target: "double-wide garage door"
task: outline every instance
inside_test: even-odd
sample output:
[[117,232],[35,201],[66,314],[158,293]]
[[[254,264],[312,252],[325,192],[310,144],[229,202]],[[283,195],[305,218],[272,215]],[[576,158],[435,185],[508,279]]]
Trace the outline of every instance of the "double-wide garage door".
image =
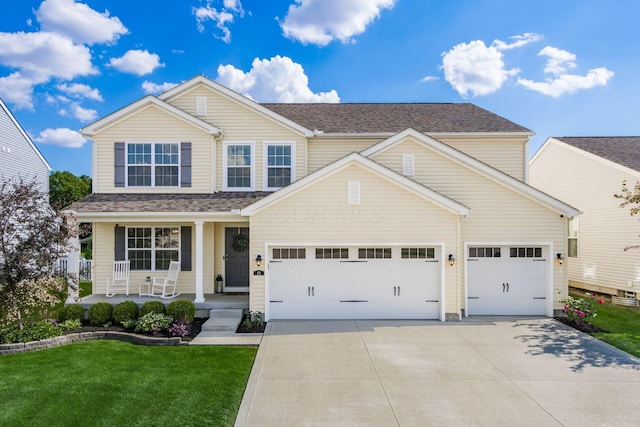
[[543,246],[505,245],[483,245],[467,247],[467,280],[468,288],[467,315],[545,315],[547,310],[547,301],[546,290],[548,261],[549,257],[548,248]]
[[268,299],[270,319],[439,319],[441,276],[441,251],[439,247],[427,246],[396,247],[386,246],[370,246],[350,247],[325,245],[308,247],[271,247],[268,269]]

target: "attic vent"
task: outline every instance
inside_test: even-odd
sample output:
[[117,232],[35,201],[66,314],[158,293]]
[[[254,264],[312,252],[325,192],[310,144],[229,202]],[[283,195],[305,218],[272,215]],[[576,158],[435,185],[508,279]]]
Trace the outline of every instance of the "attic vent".
[[360,181],[348,181],[348,193],[347,195],[349,204],[360,204]]
[[207,114],[207,98],[204,96],[197,96],[196,99],[196,115],[199,116],[206,116]]
[[402,155],[402,174],[406,176],[414,176],[415,172],[415,167],[414,169],[415,162],[414,155],[409,153],[405,153],[403,154]]

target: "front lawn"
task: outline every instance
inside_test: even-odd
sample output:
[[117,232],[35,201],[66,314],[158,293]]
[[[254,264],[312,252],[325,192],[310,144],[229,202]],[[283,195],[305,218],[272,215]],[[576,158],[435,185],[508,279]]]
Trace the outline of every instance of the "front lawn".
[[638,308],[618,306],[614,305],[609,302],[605,303],[597,307],[597,316],[591,320],[591,323],[609,332],[607,333],[596,333],[592,335],[597,338],[635,356],[640,357],[640,311]]
[[202,346],[157,347],[139,346],[113,340],[99,340],[89,342],[72,344],[47,350],[0,357],[0,425],[50,426],[163,425],[191,426],[196,425],[230,426],[234,423],[257,349],[253,347],[224,347]]

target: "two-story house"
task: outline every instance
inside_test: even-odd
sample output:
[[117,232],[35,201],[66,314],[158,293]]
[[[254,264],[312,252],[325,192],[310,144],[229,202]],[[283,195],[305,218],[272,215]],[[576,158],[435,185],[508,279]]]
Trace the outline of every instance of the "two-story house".
[[20,180],[27,182],[35,181],[41,191],[48,193],[49,187],[49,173],[51,167],[25,131],[2,100],[0,98],[0,182],[16,182]]
[[568,286],[565,265],[567,219],[579,214],[578,210],[527,185],[527,143],[533,132],[471,104],[260,104],[200,75],[160,95],[145,97],[84,128],[84,134],[93,139],[93,194],[73,205],[81,221],[94,223],[94,293],[103,293],[114,260],[130,260],[133,282],[165,271],[170,260],[180,261],[179,291],[195,295],[195,303],[213,297],[216,276],[223,278],[225,292],[248,292],[251,311],[264,312],[267,319],[387,318],[458,319],[463,315],[552,315]]

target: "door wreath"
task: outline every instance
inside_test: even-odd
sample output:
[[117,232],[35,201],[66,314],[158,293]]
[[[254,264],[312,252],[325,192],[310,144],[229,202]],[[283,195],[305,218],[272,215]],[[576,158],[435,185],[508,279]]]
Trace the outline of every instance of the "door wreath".
[[231,247],[234,251],[239,252],[243,252],[248,248],[249,244],[249,240],[248,236],[239,233],[233,236],[231,242]]

